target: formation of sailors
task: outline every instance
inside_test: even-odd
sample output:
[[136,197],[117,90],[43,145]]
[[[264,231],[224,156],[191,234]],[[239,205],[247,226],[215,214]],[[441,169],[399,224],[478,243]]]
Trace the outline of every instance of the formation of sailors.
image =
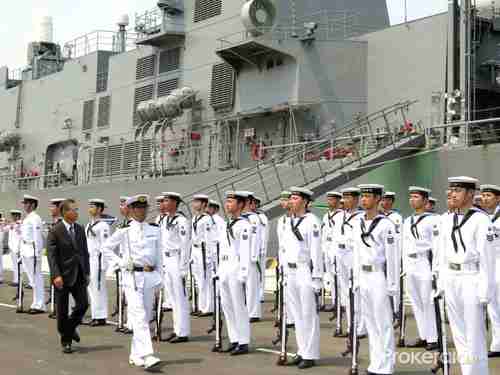
[[[438,353],[435,368],[449,369],[445,322],[447,317],[463,374],[488,374],[488,357],[500,357],[500,275],[496,275],[500,264],[500,186],[482,185],[472,177],[453,177],[448,180],[448,211],[441,215],[435,213],[436,201],[427,187],[411,186],[408,191],[409,204],[413,212],[407,219],[393,208],[397,195],[376,184],[365,184],[327,193],[328,211],[321,220],[310,211],[314,193],[295,186],[281,193],[280,204],[285,213],[277,219],[279,296],[277,304],[283,356],[278,364],[286,364],[286,330],[294,326],[297,352],[291,363],[301,369],[313,367],[320,356],[320,311],[332,311],[337,322],[334,336],[347,338],[345,355],[351,355],[353,370],[357,371],[359,340],[368,337],[370,361],[366,374],[393,374],[396,363],[396,346],[415,347]],[[116,271],[122,296],[120,314],[126,301],[127,315],[121,331],[133,334],[129,361],[131,365],[150,367],[158,362],[152,343],[155,338],[175,344],[188,342],[191,334],[190,315],[202,317],[215,316],[214,325],[217,338],[213,351],[240,355],[248,353],[251,340],[251,323],[261,322],[270,222],[259,208],[260,199],[250,191],[231,191],[226,193],[223,207],[203,194],[196,194],[191,202],[192,218],[187,218],[179,208],[183,198],[178,192],[165,192],[155,198],[160,213],[153,223],[146,222],[153,200],[146,194],[120,198],[120,212],[123,218],[119,224],[105,214],[106,201],[96,198],[88,201],[89,222],[85,228],[91,265],[89,292],[91,311],[90,327],[105,325],[109,316],[106,274],[110,269]],[[22,202],[24,211],[12,210],[10,223],[2,222],[2,235],[7,233],[13,264],[20,264],[33,290],[33,301],[28,312],[34,314],[45,312],[45,293],[42,274],[43,224],[37,212],[39,199],[25,194]],[[417,323],[417,336],[414,342],[406,341],[405,290]],[[173,333],[164,339],[161,334],[162,312],[172,309]],[[49,205],[53,223],[61,221],[58,207],[64,199],[53,199]],[[492,344],[487,350],[486,310],[491,324]],[[321,296],[326,288],[331,296],[332,306],[324,306]],[[222,344],[222,315],[229,342],[225,348]],[[19,267],[13,267],[13,285],[20,284]],[[343,313],[347,318],[347,333],[343,332]],[[156,322],[156,328],[151,334],[151,322]],[[474,197],[479,189],[480,199]],[[222,207],[227,220],[221,216]]]

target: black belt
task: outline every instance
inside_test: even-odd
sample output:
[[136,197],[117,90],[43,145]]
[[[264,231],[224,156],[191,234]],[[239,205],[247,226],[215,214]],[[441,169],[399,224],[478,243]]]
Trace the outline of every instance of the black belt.
[[155,268],[154,266],[143,266],[145,267],[138,266],[134,266],[133,269],[134,272],[152,272],[156,269]]

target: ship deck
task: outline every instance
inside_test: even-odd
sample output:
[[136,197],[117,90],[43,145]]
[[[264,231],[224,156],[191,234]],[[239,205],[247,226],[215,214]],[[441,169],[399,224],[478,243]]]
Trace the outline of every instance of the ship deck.
[[[82,342],[74,345],[76,352],[70,355],[62,354],[56,329],[56,321],[48,318],[47,314],[33,316],[25,314],[16,314],[13,299],[16,289],[3,284],[0,288],[0,359],[2,374],[31,375],[35,373],[41,375],[93,375],[116,374],[124,375],[142,373],[142,369],[129,367],[128,356],[131,336],[114,332],[115,327],[112,323],[108,326],[92,328],[88,326],[81,326],[80,333]],[[265,317],[263,321],[252,325],[252,346],[250,355],[231,357],[226,354],[212,353],[213,336],[206,333],[207,329],[211,324],[211,318],[192,318],[192,337],[190,342],[181,344],[155,343],[154,345],[162,361],[157,373],[178,374],[211,373],[220,375],[231,374],[248,375],[273,373],[277,375],[303,372],[294,367],[276,367],[279,348],[271,344],[276,334],[276,330],[273,326],[272,303],[272,295],[268,294],[264,305]],[[339,354],[345,349],[345,339],[331,337],[335,324],[329,321],[330,313],[321,313],[321,359],[316,367],[307,371],[312,374],[349,374],[350,358],[344,358]],[[430,373],[431,361],[428,354],[423,356],[421,350],[404,348],[398,350],[396,374],[421,375]],[[359,358],[361,375],[368,365],[368,342],[366,338],[362,342]],[[500,359],[490,360],[490,374],[500,374]],[[163,334],[168,334],[172,330],[171,315],[166,312]],[[413,318],[409,317],[408,336],[410,340],[415,338],[415,326]],[[289,342],[289,352],[295,352],[295,339],[292,329]],[[31,290],[26,290],[25,308],[31,300]],[[108,279],[110,296],[114,296],[114,283]],[[451,374],[459,374],[458,366],[453,366]],[[11,276],[6,272],[6,280]]]

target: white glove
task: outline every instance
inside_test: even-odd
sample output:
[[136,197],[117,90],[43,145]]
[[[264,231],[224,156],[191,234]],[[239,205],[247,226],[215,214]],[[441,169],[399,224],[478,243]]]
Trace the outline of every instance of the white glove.
[[248,276],[244,274],[240,273],[239,272],[237,280],[241,283],[246,283],[247,281]]
[[489,299],[485,298],[479,298],[479,304],[483,306],[485,306],[489,304]]
[[398,291],[397,287],[393,286],[387,288],[387,295],[390,297],[394,297],[398,295]]
[[313,279],[312,280],[311,285],[315,293],[320,293],[322,289],[323,285],[322,280],[319,278],[315,278]]

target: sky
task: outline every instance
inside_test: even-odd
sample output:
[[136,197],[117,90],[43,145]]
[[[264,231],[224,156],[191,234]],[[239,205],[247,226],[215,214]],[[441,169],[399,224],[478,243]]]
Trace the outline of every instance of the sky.
[[[26,65],[27,44],[38,39],[40,18],[47,15],[53,16],[54,21],[54,41],[63,43],[94,30],[115,30],[118,17],[122,14],[129,13],[132,25],[134,13],[154,8],[157,0],[18,0],[16,1],[4,1],[0,15],[0,66],[6,65],[12,69]],[[423,17],[438,13],[446,10],[448,0],[406,0],[409,20]],[[387,0],[391,24],[397,24],[404,21],[404,6],[405,0]]]

